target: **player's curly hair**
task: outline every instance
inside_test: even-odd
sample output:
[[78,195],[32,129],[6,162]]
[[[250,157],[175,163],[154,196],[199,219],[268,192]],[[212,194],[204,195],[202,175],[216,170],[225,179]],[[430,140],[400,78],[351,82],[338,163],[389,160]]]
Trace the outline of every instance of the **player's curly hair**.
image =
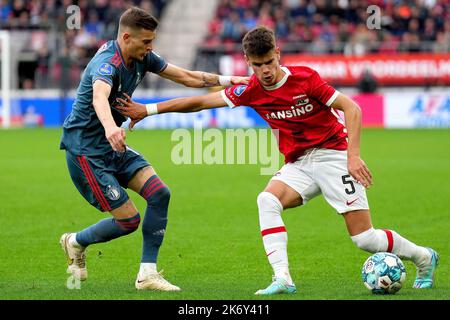
[[242,45],[245,56],[254,56],[258,57],[266,55],[268,53],[276,47],[275,34],[272,30],[264,26],[258,26],[246,33],[242,41]]
[[121,15],[119,23],[119,29],[126,27],[133,29],[144,29],[154,31],[157,27],[159,23],[157,19],[149,13],[137,7],[132,7],[128,9]]

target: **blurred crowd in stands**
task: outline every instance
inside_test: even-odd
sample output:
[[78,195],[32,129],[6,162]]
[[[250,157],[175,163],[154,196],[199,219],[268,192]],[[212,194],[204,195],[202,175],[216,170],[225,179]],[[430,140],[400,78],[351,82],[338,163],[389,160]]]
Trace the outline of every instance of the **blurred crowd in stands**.
[[[327,53],[341,53],[349,55],[362,55],[367,53],[420,52],[450,52],[450,0],[298,0],[220,0],[214,19],[209,23],[209,32],[203,45],[206,48],[220,48],[230,51],[236,50],[244,34],[257,25],[265,25],[274,29],[280,45],[285,51],[292,52]],[[378,6],[380,15],[379,28],[370,30],[370,24],[377,21],[374,15],[367,25],[368,19],[375,11],[367,12],[367,8],[372,5]]]
[[[131,6],[137,6],[152,13],[155,17],[159,18],[168,0],[46,0],[0,0],[0,29],[23,30],[30,34],[30,41],[22,50],[35,53],[35,58],[29,63],[19,63],[20,88],[41,88],[57,86],[72,88],[77,84],[81,72],[98,49],[106,40],[115,39],[117,34],[118,20],[122,12]],[[74,12],[66,9],[72,5],[77,5],[80,13],[81,29],[69,29],[66,24],[68,17]]]
[[[219,0],[214,18],[209,22],[207,35],[198,52],[241,53],[240,42],[245,32],[258,25],[265,25],[274,29],[280,46],[284,52],[305,52],[314,54],[335,53],[350,55],[363,55],[369,53],[426,52],[433,53],[450,53],[450,0],[255,0]],[[134,5],[150,12],[159,19],[169,0],[0,0],[0,29],[23,30],[32,35],[23,50],[35,55],[28,59],[22,59],[19,65],[20,88],[76,87],[80,74],[97,49],[105,41],[116,37],[119,16],[127,8]],[[80,8],[81,18],[81,28],[72,30],[67,28],[67,6],[76,5]],[[368,13],[367,8],[371,5],[378,5],[380,17],[371,17],[375,23],[380,22],[379,28],[370,29],[367,24],[368,18],[375,12]]]
[[88,32],[100,39],[108,38],[115,33],[117,25],[117,19],[124,10],[131,6],[137,6],[152,13],[154,16],[159,17],[165,5],[168,0],[0,0],[0,25],[2,29],[8,28],[17,29],[53,28],[66,29],[67,8],[72,5],[77,5],[80,9],[84,25]]

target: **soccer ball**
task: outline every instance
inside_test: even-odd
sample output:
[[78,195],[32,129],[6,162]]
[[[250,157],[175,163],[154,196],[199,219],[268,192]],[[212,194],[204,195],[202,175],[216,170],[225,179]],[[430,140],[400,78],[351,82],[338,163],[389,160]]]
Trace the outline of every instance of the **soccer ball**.
[[362,270],[362,279],[366,287],[374,294],[394,294],[400,290],[406,278],[406,270],[403,263],[398,256],[391,253],[384,252],[380,252],[374,254],[367,259],[364,264]]

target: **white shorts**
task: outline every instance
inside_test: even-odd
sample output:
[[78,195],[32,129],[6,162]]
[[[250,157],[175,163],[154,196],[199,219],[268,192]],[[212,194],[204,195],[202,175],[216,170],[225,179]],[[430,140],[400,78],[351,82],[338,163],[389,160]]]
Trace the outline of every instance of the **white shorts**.
[[322,193],[328,203],[340,214],[351,211],[358,210],[365,210],[369,209],[366,193],[364,186],[356,182],[354,178],[349,175],[347,168],[347,151],[341,151],[329,149],[319,149],[315,148],[310,150],[295,162],[286,164],[270,179],[281,181],[299,193],[303,200],[304,205],[310,200]]

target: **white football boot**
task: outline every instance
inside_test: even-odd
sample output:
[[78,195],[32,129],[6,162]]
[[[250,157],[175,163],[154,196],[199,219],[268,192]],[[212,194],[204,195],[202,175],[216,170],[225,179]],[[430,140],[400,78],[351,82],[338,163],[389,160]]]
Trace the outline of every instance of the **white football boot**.
[[167,291],[182,291],[178,286],[173,285],[166,280],[162,275],[163,269],[159,272],[150,273],[142,274],[138,274],[135,284],[136,289],[141,290]]
[[75,246],[70,243],[70,238],[76,234],[74,233],[64,233],[60,239],[60,243],[66,255],[68,264],[67,272],[72,274],[77,280],[83,281],[87,279],[86,259],[85,254],[85,248],[79,246]]

